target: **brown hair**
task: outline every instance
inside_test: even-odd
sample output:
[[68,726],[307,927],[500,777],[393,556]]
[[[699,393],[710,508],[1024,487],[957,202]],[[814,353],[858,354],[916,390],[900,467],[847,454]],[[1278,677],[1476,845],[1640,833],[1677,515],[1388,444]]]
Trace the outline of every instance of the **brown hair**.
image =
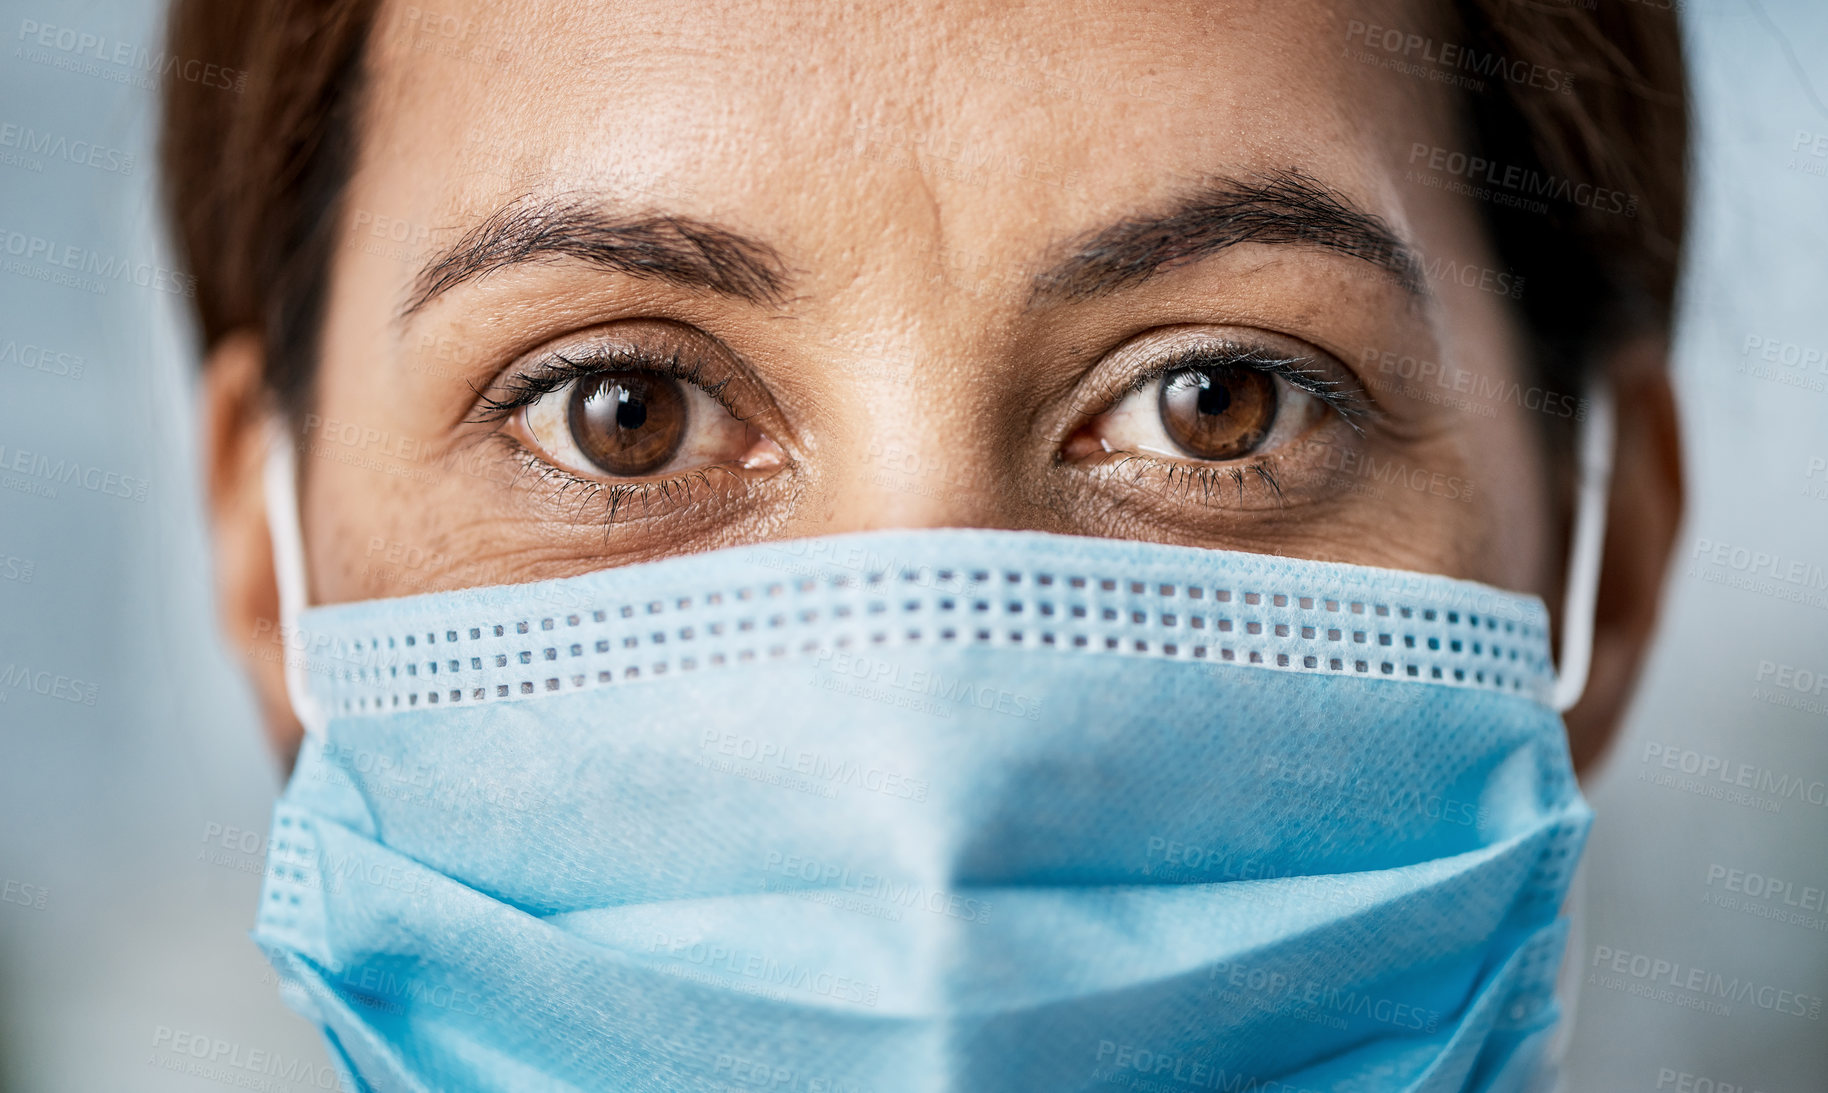
[[1688,209],[1689,104],[1686,71],[1677,15],[1639,0],[1463,0],[1455,5],[1466,39],[1513,63],[1571,74],[1572,94],[1534,89],[1514,82],[1466,96],[1470,137],[1485,157],[1523,175],[1624,196],[1622,203],[1550,201],[1546,213],[1487,202],[1486,219],[1501,259],[1528,280],[1521,307],[1536,344],[1538,371],[1551,385],[1578,391],[1585,373],[1616,342],[1645,333],[1666,333],[1672,320]]
[[[1677,16],[1637,0],[1454,0],[1448,31],[1471,53],[1573,74],[1573,94],[1548,92],[1519,80],[1490,80],[1464,96],[1469,138],[1477,155],[1530,176],[1631,196],[1629,215],[1594,203],[1554,201],[1544,213],[1486,202],[1486,217],[1501,260],[1528,285],[1520,302],[1543,382],[1570,392],[1615,340],[1666,331],[1671,319],[1687,212],[1688,100]],[[173,0],[168,48],[174,55],[206,57],[249,73],[240,95],[186,81],[167,82],[161,155],[165,197],[179,244],[197,279],[196,305],[205,346],[242,327],[258,331],[266,349],[266,384],[281,406],[297,415],[308,402],[343,187],[354,165],[365,43],[380,4],[374,0]]]
[[196,308],[206,348],[237,329],[257,330],[265,348],[265,383],[282,408],[302,413],[314,371],[342,196],[355,161],[364,47],[378,0],[173,0],[168,31],[168,48],[229,63],[249,73],[242,93],[234,94],[177,79],[165,83],[161,164],[168,217],[196,279]]

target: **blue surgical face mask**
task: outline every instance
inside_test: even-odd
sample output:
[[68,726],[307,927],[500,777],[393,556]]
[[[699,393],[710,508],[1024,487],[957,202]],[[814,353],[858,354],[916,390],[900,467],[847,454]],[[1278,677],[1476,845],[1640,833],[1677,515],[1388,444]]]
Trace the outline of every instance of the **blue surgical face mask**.
[[[1080,1090],[1524,1090],[1544,1083],[1567,923],[1559,914],[1590,819],[1569,764],[1544,607],[1535,599],[1441,576],[1194,548],[1003,530],[883,531],[733,548],[546,582],[298,610],[297,539],[287,511],[275,527],[287,597],[290,691],[309,734],[276,817],[256,936],[354,1088],[381,1090],[778,1090],[798,1093]],[[1571,603],[1591,602],[1594,503],[1588,490]]]

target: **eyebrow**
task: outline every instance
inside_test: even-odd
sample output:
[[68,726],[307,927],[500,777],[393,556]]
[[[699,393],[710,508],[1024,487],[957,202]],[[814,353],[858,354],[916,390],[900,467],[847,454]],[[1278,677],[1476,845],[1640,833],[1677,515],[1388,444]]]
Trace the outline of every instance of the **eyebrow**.
[[[1416,298],[1428,295],[1418,253],[1377,216],[1357,207],[1348,196],[1297,169],[1287,169],[1248,179],[1211,179],[1160,213],[1131,216],[1081,237],[1063,260],[1033,277],[1027,306],[1032,309],[1085,300],[1130,288],[1162,273],[1244,243],[1315,246],[1364,260],[1392,274],[1397,284]],[[542,199],[526,198],[503,207],[425,262],[395,320],[401,325],[441,295],[466,282],[514,265],[575,259],[599,268],[766,306],[784,303],[791,277],[778,253],[769,244],[694,218],[664,214],[617,215],[594,202],[570,195]]]
[[1296,169],[1286,169],[1249,179],[1213,178],[1159,214],[1132,216],[1086,235],[1072,245],[1068,257],[1033,278],[1027,307],[1032,309],[1089,299],[1129,288],[1171,269],[1198,261],[1230,247],[1246,243],[1306,245],[1318,247],[1366,261],[1392,274],[1397,284],[1415,298],[1428,295],[1418,253],[1379,217],[1358,207],[1347,195]]
[[729,230],[688,217],[647,214],[620,217],[593,202],[571,196],[538,199],[526,198],[497,210],[448,247],[432,255],[413,280],[411,291],[395,320],[401,324],[438,297],[461,284],[513,265],[574,259],[605,270],[661,280],[689,289],[709,291],[756,304],[773,305],[785,301],[789,275],[779,255],[768,245]]

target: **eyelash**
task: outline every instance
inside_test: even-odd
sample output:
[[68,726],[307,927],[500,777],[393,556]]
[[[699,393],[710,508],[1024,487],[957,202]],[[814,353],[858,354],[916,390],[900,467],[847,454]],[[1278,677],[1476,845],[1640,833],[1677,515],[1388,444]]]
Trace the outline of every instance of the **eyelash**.
[[[703,361],[684,358],[676,351],[663,356],[628,347],[594,347],[578,358],[555,353],[508,379],[500,396],[478,390],[476,423],[497,424],[568,383],[608,371],[637,370],[669,376],[699,388],[738,420],[746,420],[726,391],[733,377],[707,382]],[[1279,378],[1322,401],[1361,437],[1373,407],[1363,390],[1329,376],[1308,358],[1274,354],[1260,347],[1190,346],[1159,358],[1111,393],[1098,413],[1107,412],[1122,400],[1173,372],[1204,366],[1248,367]],[[627,501],[639,499],[644,505],[656,493],[671,503],[675,491],[708,482],[707,468],[696,468],[659,480],[610,483],[586,478],[547,463],[512,438],[498,435],[520,455],[527,470],[544,482],[555,483],[561,495],[574,487],[585,492],[584,502],[600,502],[611,521]],[[1247,477],[1255,476],[1280,499],[1284,496],[1272,466],[1274,452],[1241,465],[1219,466],[1164,460],[1136,453],[1113,452],[1115,467],[1137,460],[1163,472],[1164,484],[1182,495],[1197,493],[1204,499],[1229,485],[1242,497]]]
[[645,507],[653,495],[659,495],[669,506],[682,502],[674,495],[676,490],[690,491],[694,485],[709,485],[711,468],[692,468],[663,479],[622,483],[608,483],[582,477],[546,462],[511,438],[503,438],[519,455],[526,470],[543,482],[555,486],[561,498],[567,490],[575,488],[583,492],[579,504],[600,504],[608,521],[613,522],[625,503],[637,499]]
[[[476,392],[478,411],[470,421],[479,424],[499,424],[533,403],[572,382],[609,371],[632,370],[671,376],[704,392],[738,420],[746,420],[727,390],[733,376],[708,383],[703,362],[684,358],[676,351],[662,356],[631,347],[593,347],[577,358],[555,353],[504,381],[505,393],[496,397],[485,390]],[[611,483],[581,476],[548,462],[512,437],[496,431],[492,437],[506,445],[521,462],[525,471],[544,483],[554,486],[560,496],[575,488],[583,493],[580,504],[600,504],[610,522],[627,501],[638,500],[645,506],[655,493],[671,504],[676,490],[689,490],[696,484],[708,484],[710,468],[692,468],[661,479]]]
[[1191,368],[1221,366],[1250,368],[1282,379],[1319,399],[1342,417],[1350,427],[1362,435],[1364,431],[1360,422],[1371,415],[1372,405],[1362,389],[1328,377],[1320,368],[1312,367],[1310,358],[1281,356],[1259,348],[1192,346],[1174,352],[1156,361],[1124,384],[1098,412],[1104,413],[1115,407],[1123,397],[1143,391],[1154,381],[1171,373]]
[[705,380],[703,361],[685,359],[676,351],[662,357],[634,348],[591,348],[584,357],[575,359],[556,352],[526,371],[511,376],[506,382],[506,391],[499,398],[484,391],[476,391],[479,411],[471,423],[497,423],[573,381],[612,371],[644,371],[672,377],[700,389],[738,420],[746,420],[726,392],[732,377],[726,377],[713,383]]
[[[1320,400],[1361,437],[1366,433],[1362,422],[1372,417],[1376,406],[1359,387],[1329,377],[1322,369],[1312,366],[1311,358],[1283,356],[1258,347],[1210,346],[1188,346],[1156,360],[1106,398],[1098,414],[1109,412],[1126,397],[1146,390],[1153,382],[1177,371],[1204,366],[1248,367],[1282,379]],[[1235,487],[1242,501],[1248,476],[1262,481],[1280,502],[1285,498],[1273,466],[1277,453],[1267,453],[1240,465],[1225,466],[1163,459],[1135,452],[1113,452],[1110,459],[1100,463],[1116,469],[1132,462],[1143,462],[1145,471],[1160,471],[1166,486],[1184,496],[1198,492],[1204,502],[1227,485]]]

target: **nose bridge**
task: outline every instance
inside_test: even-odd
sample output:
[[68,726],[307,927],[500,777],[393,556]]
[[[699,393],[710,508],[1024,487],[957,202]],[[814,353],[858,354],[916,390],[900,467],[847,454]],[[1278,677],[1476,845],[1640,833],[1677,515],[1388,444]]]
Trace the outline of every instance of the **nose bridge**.
[[[988,495],[999,485],[979,445],[960,435],[947,435],[954,423],[951,412],[941,412],[928,419],[923,413],[897,423],[878,422],[864,442],[859,468],[863,476],[859,493],[877,495],[872,507],[881,512],[897,511],[919,525],[953,522],[994,502]],[[908,410],[920,406],[918,397],[901,401]]]
[[[1033,477],[1035,451],[1027,409],[1009,396],[1015,376],[1019,318],[1008,294],[985,287],[986,271],[1020,262],[1021,246],[973,219],[961,186],[904,171],[879,173],[883,200],[864,214],[878,243],[853,254],[851,272],[816,304],[808,320],[825,325],[818,376],[820,434],[815,439],[807,500],[814,513],[799,522],[815,533],[927,527],[1036,527],[1035,507],[1021,500]],[[960,249],[977,256],[961,270]]]
[[845,379],[831,389],[827,436],[821,437],[816,455],[821,531],[828,533],[906,527],[1025,527],[1035,522],[1024,517],[1022,455],[1037,439],[1027,435],[1028,425],[1008,399],[997,398],[997,377],[1012,367],[981,328],[985,317],[953,308],[947,321],[904,323],[897,334],[841,351],[849,358],[834,371]]
[[989,422],[959,420],[969,412],[960,404],[941,405],[922,397],[919,382],[877,404],[841,452],[831,453],[835,463],[826,470],[830,489],[827,532],[908,527],[1012,527],[1012,491],[1019,476],[1007,472],[980,433]]

